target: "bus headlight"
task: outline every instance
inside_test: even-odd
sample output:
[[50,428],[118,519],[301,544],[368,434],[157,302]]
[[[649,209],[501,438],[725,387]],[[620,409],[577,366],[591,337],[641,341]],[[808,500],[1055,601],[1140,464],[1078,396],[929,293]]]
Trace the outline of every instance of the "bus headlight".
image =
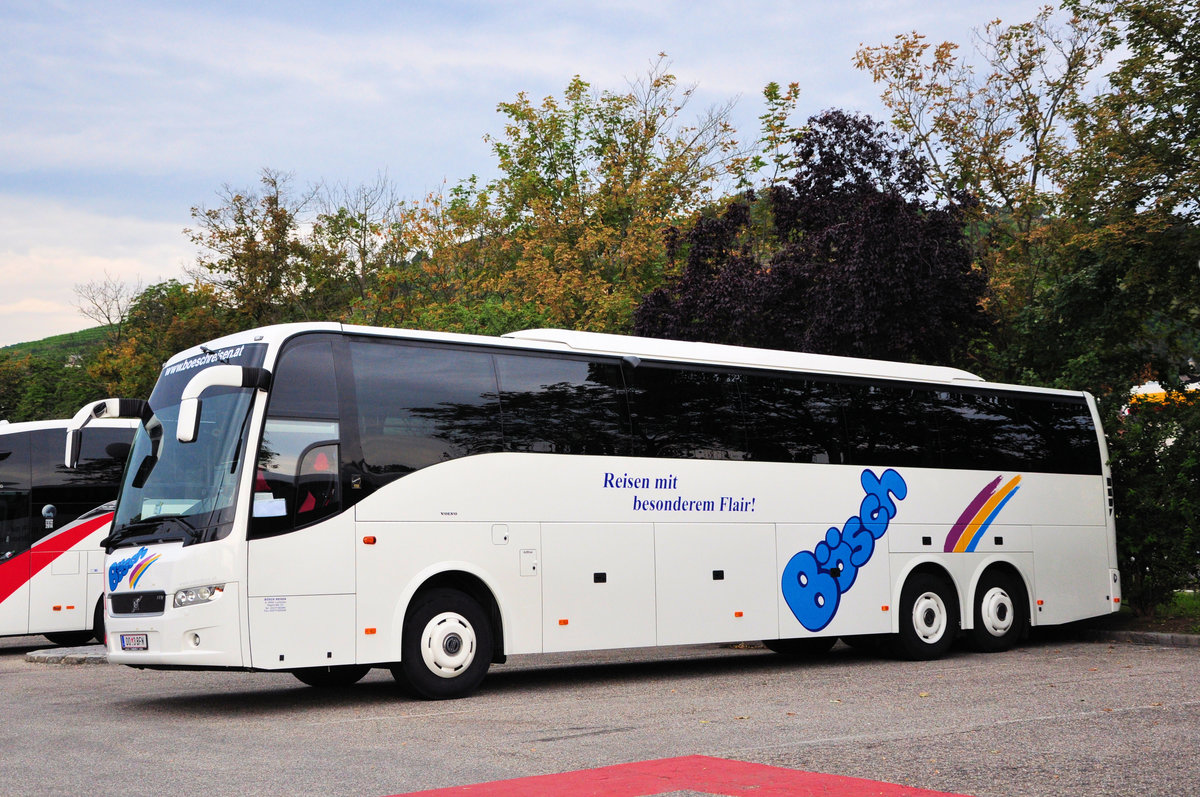
[[209,585],[179,590],[174,594],[173,607],[179,608],[209,602],[213,600],[223,592],[224,584]]

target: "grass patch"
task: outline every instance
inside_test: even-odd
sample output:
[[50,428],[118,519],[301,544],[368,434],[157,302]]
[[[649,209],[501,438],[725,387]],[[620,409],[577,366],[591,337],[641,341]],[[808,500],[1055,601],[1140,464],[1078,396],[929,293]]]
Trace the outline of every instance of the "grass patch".
[[1200,633],[1200,592],[1189,590],[1175,593],[1171,602],[1158,608],[1158,614],[1164,618],[1190,623],[1190,633]]

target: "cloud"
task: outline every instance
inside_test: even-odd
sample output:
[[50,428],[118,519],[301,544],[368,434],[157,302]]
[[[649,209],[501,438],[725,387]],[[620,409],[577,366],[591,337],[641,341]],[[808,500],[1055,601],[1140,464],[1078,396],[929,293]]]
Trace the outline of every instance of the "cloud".
[[0,345],[40,339],[45,336],[96,326],[78,311],[74,286],[109,277],[131,284],[147,284],[182,275],[182,268],[195,254],[178,225],[108,214],[57,201],[0,194],[0,281],[5,287],[0,299]]

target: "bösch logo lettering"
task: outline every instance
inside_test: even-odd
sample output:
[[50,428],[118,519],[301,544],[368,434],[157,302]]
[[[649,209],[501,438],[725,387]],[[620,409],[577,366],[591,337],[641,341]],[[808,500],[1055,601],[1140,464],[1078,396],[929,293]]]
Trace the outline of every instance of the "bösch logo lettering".
[[136,554],[123,560],[114,563],[109,567],[108,576],[108,585],[110,591],[116,590],[121,581],[130,570],[140,561],[146,557],[148,550],[143,547]]
[[859,569],[869,561],[875,550],[875,542],[882,538],[897,510],[896,502],[907,496],[907,483],[897,471],[889,469],[877,477],[870,469],[862,472],[860,482],[866,494],[860,504],[858,516],[849,518],[840,530],[835,527],[829,529],[824,540],[818,543],[813,551],[802,551],[795,554],[785,566],[782,577],[782,591],[786,602],[798,621],[809,631],[818,631],[826,627],[836,614],[841,596],[853,586]]

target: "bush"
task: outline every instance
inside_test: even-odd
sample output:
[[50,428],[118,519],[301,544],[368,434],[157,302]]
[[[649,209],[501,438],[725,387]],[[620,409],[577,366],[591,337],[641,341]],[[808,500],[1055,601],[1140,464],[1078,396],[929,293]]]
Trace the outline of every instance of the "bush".
[[1168,603],[1176,591],[1195,584],[1200,576],[1200,395],[1170,392],[1163,403],[1136,405],[1130,413],[1111,425],[1109,442],[1115,492],[1119,556],[1125,599],[1138,614],[1153,615],[1158,607]]

